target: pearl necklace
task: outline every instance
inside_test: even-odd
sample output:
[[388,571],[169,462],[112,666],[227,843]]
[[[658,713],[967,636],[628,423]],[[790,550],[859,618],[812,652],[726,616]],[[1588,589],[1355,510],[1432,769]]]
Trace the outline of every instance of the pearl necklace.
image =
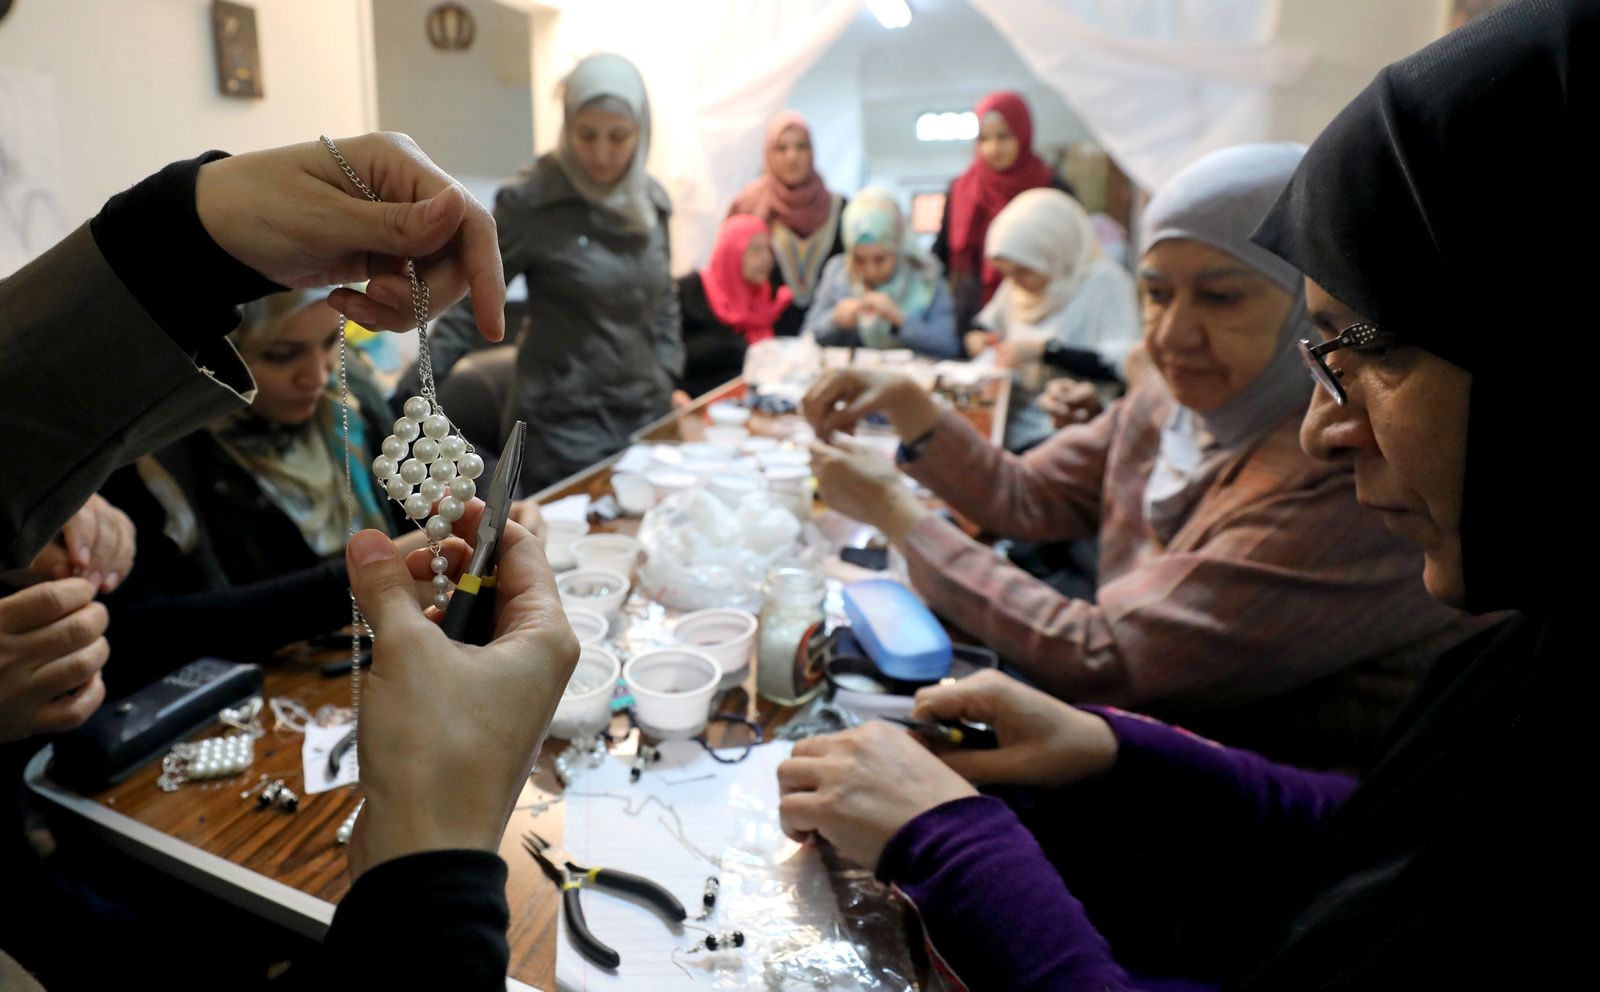
[[[417,332],[420,394],[409,397],[370,468],[390,499],[402,504],[406,517],[425,532],[431,553],[433,604],[442,611],[448,604],[451,586],[441,545],[465,510],[466,502],[472,498],[485,463],[459,429],[448,417],[437,399],[428,336],[429,291],[413,259],[406,259],[406,272],[410,279],[412,310]],[[355,457],[350,431],[350,404],[345,316],[341,315],[338,332],[340,404],[344,445],[344,502],[349,536],[355,536],[356,518],[352,463]],[[354,719],[359,720],[361,677],[359,655],[361,635],[374,636],[351,591],[351,711]],[[320,138],[346,177],[372,202],[382,202],[373,189],[359,177],[332,140],[325,135]]]

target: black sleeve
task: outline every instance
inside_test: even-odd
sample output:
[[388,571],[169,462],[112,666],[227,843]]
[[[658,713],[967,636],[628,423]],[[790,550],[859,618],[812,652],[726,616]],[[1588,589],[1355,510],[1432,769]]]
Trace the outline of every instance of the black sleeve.
[[454,850],[418,853],[381,864],[362,875],[340,904],[324,941],[322,959],[310,970],[306,987],[347,992],[353,989],[449,989],[455,992],[504,992],[509,961],[507,934],[509,911],[505,895],[508,867],[499,856],[482,851]]
[[682,333],[686,356],[682,386],[694,397],[739,376],[742,372],[747,345],[743,337],[719,321],[711,310],[700,273],[691,273],[678,281],[682,318]]
[[143,308],[185,353],[193,353],[203,345],[221,338],[238,325],[237,305],[284,289],[227,254],[211,237],[199,219],[195,198],[197,178],[202,165],[228,156],[224,152],[212,151],[190,160],[174,163],[110,199],[90,222],[90,232],[109,266]]
[[931,254],[938,259],[944,269],[948,274],[950,263],[949,229],[950,219],[950,202],[952,185],[947,188],[943,206],[940,227],[939,231],[930,249]]
[[115,649],[114,662],[105,670],[109,693],[118,694],[137,688],[200,656],[216,656],[241,660],[256,659],[283,646],[340,628],[351,621],[345,561],[334,557],[309,568],[251,584],[129,603],[114,595],[107,600],[110,617],[108,639]]
[[1046,345],[1042,360],[1048,365],[1083,379],[1105,382],[1121,382],[1120,378],[1114,369],[1105,364],[1101,356],[1095,351],[1067,346],[1053,341]]

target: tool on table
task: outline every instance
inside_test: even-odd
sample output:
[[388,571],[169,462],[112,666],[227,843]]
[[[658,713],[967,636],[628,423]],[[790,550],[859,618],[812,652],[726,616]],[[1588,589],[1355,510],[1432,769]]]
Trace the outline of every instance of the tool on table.
[[549,877],[561,887],[563,906],[569,929],[583,956],[600,967],[614,969],[620,965],[621,954],[602,942],[588,929],[580,900],[581,889],[590,886],[606,888],[636,896],[655,908],[669,923],[680,924],[688,918],[685,909],[672,893],[654,881],[614,869],[582,866],[560,847],[531,831],[524,835],[524,847]]
[[893,716],[884,716],[883,719],[906,727],[933,740],[939,741],[958,747],[974,749],[993,749],[999,746],[997,732],[989,725],[965,722],[948,723],[940,721],[923,721]]
[[482,645],[492,639],[496,581],[495,568],[500,543],[513,501],[513,492],[520,477],[527,429],[525,422],[520,420],[513,427],[499,459],[485,499],[485,508],[478,523],[477,538],[471,559],[457,583],[440,625],[446,635],[459,642]]

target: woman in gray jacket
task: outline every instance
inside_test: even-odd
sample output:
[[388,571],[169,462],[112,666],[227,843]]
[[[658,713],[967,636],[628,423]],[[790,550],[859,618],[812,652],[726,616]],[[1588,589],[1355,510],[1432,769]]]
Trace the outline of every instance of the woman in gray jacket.
[[[632,431],[667,412],[685,361],[676,288],[670,274],[668,228],[671,204],[663,188],[644,171],[650,136],[650,114],[644,84],[635,66],[618,55],[596,54],[581,61],[563,83],[564,121],[559,147],[498,192],[494,213],[506,277],[524,274],[528,293],[527,320],[518,337],[512,405],[501,412],[502,428],[520,418],[529,422],[528,448],[523,465],[523,486],[528,493],[580,470],[626,446]],[[455,355],[481,341],[465,304],[443,317],[434,335],[434,372],[443,377]],[[473,438],[495,451],[501,438]]]

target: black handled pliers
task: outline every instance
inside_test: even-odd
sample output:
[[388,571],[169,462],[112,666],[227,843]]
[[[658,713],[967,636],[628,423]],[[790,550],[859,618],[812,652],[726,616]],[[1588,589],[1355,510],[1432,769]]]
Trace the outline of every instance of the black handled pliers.
[[686,920],[688,913],[672,893],[654,881],[614,869],[582,866],[559,846],[531,831],[524,836],[524,847],[552,880],[561,887],[563,906],[569,929],[581,953],[589,960],[602,968],[615,969],[620,965],[620,954],[594,936],[587,926],[580,899],[580,891],[587,886],[605,887],[638,897],[656,909],[669,923],[678,924]]

